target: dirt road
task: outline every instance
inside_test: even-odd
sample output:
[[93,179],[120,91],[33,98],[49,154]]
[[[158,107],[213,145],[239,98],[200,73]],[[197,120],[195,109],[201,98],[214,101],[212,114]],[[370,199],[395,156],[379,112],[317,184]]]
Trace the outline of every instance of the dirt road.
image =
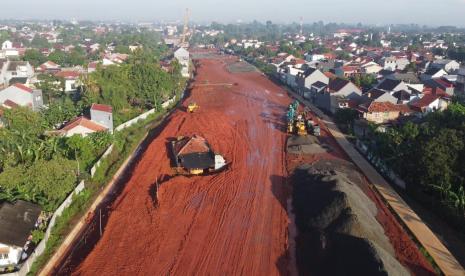
[[[284,91],[257,72],[231,73],[225,67],[232,59],[200,59],[195,85],[184,104],[194,101],[201,107],[195,114],[189,114],[181,109],[173,113],[167,125],[150,145],[135,169],[122,192],[109,207],[109,214],[101,237],[93,247],[93,241],[98,234],[98,229],[91,231],[85,239],[88,243],[72,253],[56,274],[95,275],[220,275],[228,274],[261,275],[288,274],[288,244],[287,240],[288,218],[285,208],[286,201],[284,144],[285,136],[282,117],[290,100]],[[227,170],[215,175],[190,177],[172,176],[167,145],[167,138],[199,134],[207,139],[215,151],[224,155],[231,165]],[[157,178],[161,184],[158,193],[158,206],[153,203],[155,199],[154,191]],[[213,85],[219,83],[232,83],[235,85]]]

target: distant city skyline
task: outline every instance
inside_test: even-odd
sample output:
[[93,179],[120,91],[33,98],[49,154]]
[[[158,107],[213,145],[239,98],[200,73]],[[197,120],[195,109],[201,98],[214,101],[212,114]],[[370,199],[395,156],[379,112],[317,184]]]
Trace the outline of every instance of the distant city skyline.
[[253,20],[264,21],[269,20],[279,23],[299,22],[301,16],[306,23],[318,21],[354,24],[358,23],[375,25],[398,24],[415,24],[432,26],[447,25],[465,27],[465,0],[444,0],[440,1],[424,0],[392,0],[388,1],[358,0],[349,1],[343,0],[322,1],[310,0],[291,0],[287,1],[269,0],[252,1],[248,0],[177,0],[171,1],[151,0],[82,0],[73,2],[53,0],[23,0],[19,6],[17,2],[11,1],[3,2],[0,14],[0,19],[55,19],[100,20],[145,21],[182,21],[186,7],[191,9],[191,21],[208,23],[214,21],[226,23],[241,21],[247,22]]

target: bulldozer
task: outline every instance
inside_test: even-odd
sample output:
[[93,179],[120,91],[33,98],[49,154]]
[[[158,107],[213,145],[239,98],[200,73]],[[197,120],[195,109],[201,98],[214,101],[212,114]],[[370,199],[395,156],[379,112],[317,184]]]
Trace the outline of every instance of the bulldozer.
[[195,113],[193,112],[199,108],[199,106],[195,103],[190,103],[187,107],[187,111],[190,113]]

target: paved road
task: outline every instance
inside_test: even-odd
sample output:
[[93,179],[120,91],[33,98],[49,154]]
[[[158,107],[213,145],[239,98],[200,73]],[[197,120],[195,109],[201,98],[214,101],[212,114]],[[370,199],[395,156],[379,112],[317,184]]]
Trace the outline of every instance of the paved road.
[[465,270],[455,258],[423,221],[419,217],[376,170],[372,166],[354,147],[345,137],[332,120],[320,110],[308,101],[305,100],[300,96],[288,90],[292,95],[307,106],[311,108],[313,112],[322,119],[338,143],[353,161],[363,172],[395,212],[401,220],[432,257],[438,266],[445,275],[465,275]]

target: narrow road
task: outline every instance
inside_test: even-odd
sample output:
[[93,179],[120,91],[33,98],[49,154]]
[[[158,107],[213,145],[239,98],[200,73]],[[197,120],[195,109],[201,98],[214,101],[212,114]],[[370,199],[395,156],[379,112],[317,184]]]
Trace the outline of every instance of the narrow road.
[[362,170],[365,175],[379,192],[405,225],[432,257],[438,266],[445,275],[465,275],[465,270],[455,258],[436,236],[429,228],[387,182],[360,153],[354,147],[346,138],[345,136],[338,128],[331,118],[330,118],[310,102],[293,92],[289,91],[292,95],[307,106],[311,108],[322,120],[326,125],[337,142],[358,167]]
[[[172,113],[166,126],[143,154],[120,195],[108,206],[110,213],[104,225],[102,238],[98,238],[98,226],[91,230],[83,240],[92,241],[77,248],[57,271],[58,275],[264,275],[278,275],[289,274],[288,247],[288,227],[289,221],[286,210],[286,176],[284,150],[285,136],[283,118],[287,106],[290,100],[283,90],[257,72],[231,73],[225,68],[232,58],[219,58],[200,59],[194,87],[183,106],[194,101],[201,107],[195,114],[189,114],[182,109]],[[170,158],[167,141],[178,136],[189,136],[194,134],[205,137],[215,151],[224,155],[231,164],[227,170],[214,175],[187,177],[174,175],[170,165]],[[157,196],[159,204],[154,204],[153,190],[157,181],[160,186]],[[222,83],[235,85],[195,85],[206,83]]]

